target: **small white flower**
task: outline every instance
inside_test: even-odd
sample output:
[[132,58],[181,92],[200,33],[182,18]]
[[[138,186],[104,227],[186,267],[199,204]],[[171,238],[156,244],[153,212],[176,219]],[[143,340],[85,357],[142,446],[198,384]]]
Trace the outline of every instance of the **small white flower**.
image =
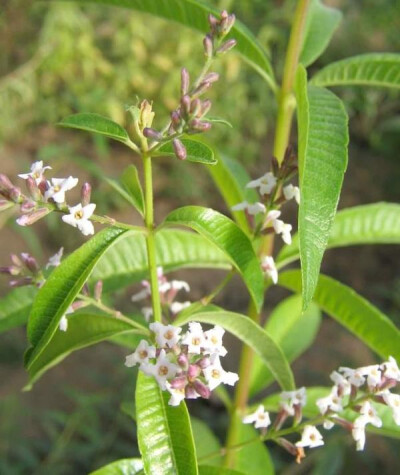
[[305,406],[307,398],[305,386],[295,391],[285,391],[281,393],[281,408],[285,410],[291,417],[295,414],[294,407],[296,405],[301,407]]
[[392,410],[393,419],[397,425],[400,425],[400,395],[388,392],[383,394],[382,395],[382,396],[385,402]]
[[204,350],[204,354],[217,354],[222,357],[226,355],[228,350],[223,346],[222,341],[223,336],[225,332],[223,328],[218,325],[213,328],[204,332],[206,339]]
[[234,211],[246,211],[251,215],[255,215],[259,213],[265,213],[266,209],[264,204],[257,202],[253,204],[251,204],[246,201],[243,202],[236,205],[231,208]]
[[141,340],[134,353],[127,356],[126,357],[125,365],[128,367],[132,367],[138,364],[142,365],[143,363],[148,364],[150,359],[155,358],[156,354],[156,348],[152,346],[145,340]]
[[329,430],[331,430],[334,426],[335,425],[334,422],[328,419],[326,419],[323,423],[323,425],[324,429]]
[[273,222],[273,226],[275,231],[277,234],[281,234],[282,239],[286,244],[290,245],[292,241],[291,235],[292,225],[285,223],[282,220],[276,219]]
[[291,184],[289,184],[283,188],[283,193],[286,200],[290,200],[294,198],[297,203],[300,204],[300,191],[298,187]]
[[161,348],[169,347],[170,348],[174,347],[178,343],[180,339],[180,334],[183,328],[170,325],[164,325],[158,322],[154,322],[149,325],[150,330],[154,332],[158,346]]
[[186,301],[184,302],[172,302],[170,306],[170,311],[175,315],[179,314],[182,311],[187,308],[191,305],[191,302],[190,301]]
[[367,400],[361,404],[360,414],[366,418],[366,423],[369,423],[373,425],[378,428],[382,426],[382,421],[377,414],[377,413],[375,409],[372,405],[370,401]]
[[276,177],[270,172],[268,172],[261,177],[255,180],[249,182],[246,186],[246,188],[259,188],[259,191],[261,195],[268,194],[270,194],[273,189],[276,185],[277,181]]
[[20,178],[27,179],[30,177],[34,178],[37,185],[43,180],[43,176],[46,169],[52,169],[50,168],[52,167],[48,166],[43,167],[43,161],[35,161],[31,166],[30,173],[24,174],[20,174],[18,175]]
[[181,343],[188,346],[188,353],[199,354],[201,353],[201,348],[204,347],[205,341],[205,336],[202,328],[200,323],[196,322],[190,322],[189,325],[189,330],[182,338]]
[[362,375],[367,377],[367,382],[368,386],[372,387],[377,386],[381,383],[382,378],[382,374],[380,370],[380,365],[371,365],[369,366],[363,367],[358,369],[361,373]]
[[172,388],[170,383],[167,380],[165,384],[167,390],[171,395],[171,397],[168,402],[169,405],[174,406],[178,406],[181,402],[181,401],[185,399],[185,388],[181,388],[177,389],[176,388]]
[[46,201],[50,199],[54,200],[54,202],[59,203],[65,203],[65,192],[70,190],[76,186],[78,182],[78,178],[75,178],[71,176],[67,178],[51,178],[51,184],[48,182],[50,186],[45,193],[44,197]]
[[322,436],[315,426],[310,425],[306,425],[303,430],[301,440],[294,444],[298,447],[308,447],[312,448],[324,445],[323,437]]
[[190,292],[190,287],[188,283],[184,281],[172,280],[171,282],[165,281],[159,284],[159,291],[162,295],[172,290],[175,292],[177,292],[181,290],[185,290],[186,292]]
[[340,367],[339,370],[341,372],[351,385],[358,387],[361,387],[365,382],[365,377],[364,377],[359,369],[354,369],[346,367]]
[[147,322],[149,322],[153,314],[153,310],[152,307],[143,307],[141,310],[146,321]]
[[166,385],[167,379],[170,379],[174,377],[180,369],[179,366],[171,362],[165,352],[165,350],[161,350],[161,351],[154,366],[151,367],[151,372],[157,381],[159,385],[162,390],[166,390]]
[[83,207],[79,204],[73,207],[69,207],[70,215],[63,215],[62,220],[66,223],[74,227],[77,227],[85,236],[89,235],[94,234],[94,228],[92,223],[89,219],[95,211],[96,205],[94,204],[89,204]]
[[[143,289],[137,293],[131,296],[132,303],[133,302],[137,302],[145,299],[151,295],[151,292],[150,285],[148,285],[143,287]],[[143,280],[142,285],[144,285],[144,282],[148,282]]]
[[356,451],[360,451],[364,450],[366,438],[365,431],[365,427],[367,423],[367,419],[363,416],[359,416],[355,421],[353,425],[352,434],[352,436],[356,443]]
[[340,412],[343,410],[341,398],[338,395],[336,386],[334,386],[331,391],[331,392],[327,397],[321,398],[316,401],[316,404],[320,411],[321,415],[327,414],[328,410],[334,412]]
[[347,379],[342,375],[336,371],[333,371],[330,376],[330,378],[335,384],[338,388],[338,390],[343,396],[348,395],[351,393],[351,385]]
[[54,267],[58,267],[61,263],[61,259],[63,254],[64,249],[62,246],[57,253],[50,257],[46,265],[46,269],[52,266]]
[[281,211],[277,210],[272,210],[268,212],[265,220],[265,224],[266,224],[270,222],[274,223],[273,222],[280,217],[281,213]]
[[219,358],[218,354],[213,354],[210,359],[210,365],[204,369],[203,368],[203,373],[207,381],[209,389],[212,391],[214,389],[221,383],[231,385],[233,386],[238,380],[239,378],[237,374],[232,372],[226,372],[222,367]]
[[384,376],[389,379],[393,379],[399,382],[400,382],[400,370],[395,359],[391,356],[389,356],[389,361],[382,364],[382,367],[384,367]]
[[73,306],[69,306],[67,310],[63,316],[61,318],[59,324],[59,329],[62,331],[66,332],[68,328],[68,322],[67,315],[72,314],[74,311],[72,307]]
[[261,267],[264,272],[267,276],[271,278],[272,282],[277,285],[278,279],[278,272],[276,267],[275,262],[272,256],[264,256],[261,263]]
[[266,411],[265,410],[263,405],[259,405],[256,411],[253,413],[246,416],[242,419],[242,422],[246,424],[254,423],[254,427],[258,429],[259,428],[264,428],[268,427],[271,423],[270,417],[268,412]]

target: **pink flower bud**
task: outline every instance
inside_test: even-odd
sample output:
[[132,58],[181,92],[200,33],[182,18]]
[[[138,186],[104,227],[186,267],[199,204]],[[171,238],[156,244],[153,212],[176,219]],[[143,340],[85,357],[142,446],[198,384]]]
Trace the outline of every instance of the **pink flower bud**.
[[149,128],[147,127],[143,129],[143,134],[144,136],[153,140],[160,141],[163,139],[163,135],[159,132],[152,128]]
[[215,33],[217,29],[218,21],[216,17],[214,15],[210,14],[208,16],[208,20],[210,27],[212,33]]
[[199,395],[192,386],[188,385],[185,389],[185,397],[188,399],[195,399],[199,397]]
[[86,182],[82,185],[81,192],[81,202],[82,206],[87,206],[89,203],[90,205],[91,195],[91,185],[87,182]]
[[6,192],[12,189],[14,186],[6,175],[2,174],[0,174],[0,192],[6,191],[4,192]]
[[183,96],[187,94],[189,90],[190,77],[188,72],[186,68],[182,68],[181,71],[181,95]]
[[208,367],[211,363],[211,362],[209,357],[205,357],[203,358],[197,362],[201,369],[204,369]]
[[180,160],[185,160],[187,156],[187,152],[185,147],[182,142],[178,139],[174,139],[173,142],[173,146],[176,157]]
[[27,201],[23,201],[20,207],[21,212],[24,213],[28,213],[35,209],[36,207],[36,203],[30,200],[25,200]]
[[203,81],[206,82],[213,83],[219,80],[219,74],[215,72],[210,72],[204,77]]
[[178,356],[177,360],[178,364],[182,369],[187,370],[189,365],[188,358],[188,357],[186,354],[182,353]]
[[189,96],[188,95],[184,95],[181,99],[181,109],[184,116],[185,117],[187,117],[190,113],[191,100]]
[[37,185],[35,180],[32,176],[28,176],[26,180],[26,185],[29,193],[33,200],[37,201],[41,199],[42,196],[40,191]]
[[34,274],[36,274],[40,269],[37,263],[36,259],[27,253],[21,253],[21,257],[23,262],[28,269],[30,271]]
[[199,96],[203,94],[211,87],[211,83],[206,81],[203,81],[193,92],[192,97],[194,97]]
[[20,189],[16,187],[13,187],[9,192],[9,196],[11,201],[15,202],[13,203],[18,203],[20,202],[22,198],[22,194]]
[[103,283],[100,279],[95,285],[94,290],[94,298],[97,300],[101,300],[102,293],[103,287]]
[[178,111],[176,110],[174,110],[171,114],[171,122],[175,130],[180,126],[181,122],[181,117]]
[[200,99],[197,98],[192,101],[190,111],[191,116],[195,116],[194,117],[198,115],[201,109],[201,103]]
[[32,283],[32,278],[30,277],[24,277],[23,279],[10,281],[9,285],[14,288],[16,287],[20,287],[33,284]]
[[42,194],[43,196],[48,189],[49,189],[49,185],[47,181],[46,180],[42,180],[38,185],[39,190],[40,190]]
[[235,47],[236,43],[237,43],[235,39],[230,39],[224,43],[217,49],[216,53],[218,54],[222,54],[227,52],[230,50]]
[[192,380],[196,378],[200,375],[201,369],[198,365],[192,364],[188,367],[187,374],[189,380]]
[[191,131],[198,132],[205,132],[209,130],[211,128],[212,124],[209,122],[202,121],[197,119],[193,119],[190,123],[189,126],[190,124]]
[[31,225],[45,216],[51,212],[49,209],[45,208],[41,208],[28,214],[23,215],[16,220],[17,224],[21,226],[27,226]]
[[187,381],[186,376],[182,375],[182,376],[175,377],[175,378],[171,380],[170,384],[172,389],[183,389],[187,385]]
[[203,45],[205,54],[207,58],[211,58],[213,55],[213,41],[210,35],[207,34],[204,38],[203,41]]
[[200,116],[202,117],[206,115],[209,111],[210,110],[212,105],[211,101],[207,99],[208,100],[203,101],[202,104],[201,112]]
[[201,381],[197,380],[195,380],[193,384],[194,387],[197,393],[202,397],[206,399],[207,399],[210,397],[211,393],[210,389],[203,383]]

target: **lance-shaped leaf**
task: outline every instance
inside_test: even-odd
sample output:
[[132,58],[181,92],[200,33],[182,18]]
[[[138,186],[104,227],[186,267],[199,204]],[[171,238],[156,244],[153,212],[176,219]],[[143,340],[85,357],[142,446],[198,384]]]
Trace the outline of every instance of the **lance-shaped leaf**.
[[[214,153],[212,149],[202,142],[195,140],[189,139],[183,138],[185,139],[180,139],[186,150],[187,155],[186,158],[187,161],[201,163],[209,165],[213,165],[217,163]],[[160,147],[154,154],[154,156],[168,156],[175,157],[175,154],[172,142],[168,142]]]
[[[209,30],[209,25],[207,19],[209,13],[219,16],[219,10],[199,0],[92,0],[76,0],[80,3],[90,3],[117,6],[128,8],[151,14],[165,19],[174,21],[206,34]],[[235,38],[237,42],[235,50],[241,54],[244,60],[260,74],[265,79],[272,89],[276,89],[276,86],[271,65],[268,57],[265,51],[251,32],[237,19],[231,31],[227,38]]]
[[[315,294],[314,300],[320,307],[324,311],[338,322],[349,330],[368,346],[383,358],[393,357],[400,361],[400,331],[391,320],[365,299],[349,287],[329,277],[321,275],[319,279]],[[296,292],[301,292],[301,285],[300,272],[296,270],[281,273],[279,277],[279,284],[287,288]]]
[[57,124],[67,128],[73,128],[95,133],[99,134],[126,144],[130,142],[130,140],[127,132],[123,127],[111,120],[98,114],[90,113],[79,113],[66,117]]
[[174,408],[167,404],[171,394],[161,390],[155,379],[139,372],[136,387],[136,415],[139,447],[143,460],[145,472],[149,474],[178,475],[197,475],[198,473],[195,449],[188,411],[184,402]]
[[300,56],[300,62],[305,66],[312,64],[325,50],[329,44],[331,39],[341,20],[342,16],[341,12],[339,10],[326,6],[319,0],[312,0],[307,20],[304,40]]
[[258,432],[251,426],[243,424],[240,420],[239,425],[237,443],[245,443],[253,439],[254,442],[245,446],[237,452],[235,460],[235,468],[244,473],[255,475],[273,475],[275,472],[273,463],[266,445],[261,441],[257,439]]
[[[246,184],[250,182],[250,178],[243,166],[237,161],[224,156],[218,156],[218,163],[214,166],[208,168],[209,173],[222,196],[227,206],[231,208],[235,205],[244,201],[254,202],[258,200],[258,196],[254,189],[246,188]],[[231,211],[236,222],[243,231],[250,234],[250,226],[244,211]]]
[[[29,367],[29,382],[25,389],[30,389],[35,381],[45,373],[46,371],[60,362],[72,352],[79,349],[98,343],[112,337],[129,332],[135,334],[141,333],[137,330],[135,330],[129,322],[120,320],[106,315],[78,313],[79,314],[72,314],[68,316],[68,328],[66,332],[58,330],[56,332],[51,340],[40,354]],[[140,334],[145,334],[145,330]]]
[[206,464],[209,465],[217,466],[222,464],[223,458],[221,454],[209,459],[208,456],[216,453],[221,450],[221,444],[208,425],[202,420],[195,417],[191,417],[191,423],[193,434],[197,457],[199,464],[202,464],[201,459],[206,458]]
[[396,88],[400,88],[400,54],[388,53],[370,53],[348,58],[332,63],[321,70],[312,78],[311,83],[315,85],[328,87],[335,86],[351,86],[355,85]]
[[138,475],[143,473],[143,463],[141,459],[137,458],[133,458],[131,459],[124,459],[118,460],[100,468],[90,473],[89,475]]
[[296,79],[296,95],[298,107],[299,159],[299,169],[301,196],[301,200],[299,208],[299,234],[303,287],[302,292],[304,310],[308,305],[312,298],[317,283],[322,257],[326,247],[336,211],[344,175],[347,165],[347,151],[348,139],[347,116],[342,102],[330,92],[322,88],[308,87],[306,73],[304,67],[299,67]]
[[53,271],[44,285],[40,290],[34,302],[29,319],[28,328],[28,339],[32,346],[28,350],[25,356],[25,364],[29,369],[51,339],[57,329],[60,320],[74,300],[89,276],[95,265],[106,250],[128,231],[115,228],[108,228],[98,233],[94,237],[79,248],[66,259]]
[[276,380],[284,390],[290,390],[295,388],[293,375],[288,362],[279,346],[266,331],[246,316],[240,314],[221,310],[223,311],[200,312],[189,315],[184,315],[176,319],[175,324],[181,326],[191,321],[207,323],[220,326],[235,336],[252,349],[269,369]]
[[[295,295],[289,297],[280,303],[273,311],[267,321],[265,329],[268,333],[282,349],[287,359],[291,363],[310,347],[314,340],[318,331],[321,321],[320,311],[317,305],[312,302],[305,312],[302,312],[302,300],[300,295]],[[253,395],[273,382],[274,378],[271,373],[257,356],[255,356],[251,378],[250,391],[251,395]]]
[[21,287],[12,290],[4,297],[0,301],[0,333],[22,325],[27,321],[32,302],[37,293],[37,287]]
[[218,212],[211,209],[195,206],[188,206],[174,210],[168,215],[164,221],[164,225],[180,225],[192,228],[210,241],[220,249],[229,259],[237,269],[241,275],[258,310],[262,307],[264,290],[263,283],[263,276],[259,262],[248,237],[233,221]]
[[127,192],[131,198],[136,208],[143,216],[144,214],[144,201],[143,192],[139,178],[137,168],[133,165],[129,165],[123,172],[121,178],[121,182]]
[[[162,266],[165,273],[182,268],[202,268],[231,269],[230,261],[222,252],[201,235],[186,231],[180,230],[164,229],[155,234],[156,258],[157,265]],[[140,234],[128,234],[123,236],[114,246],[109,249],[96,266],[90,279],[92,284],[101,279],[104,283],[103,288],[105,292],[114,291],[135,282],[139,282],[143,279],[148,278],[148,269],[145,237]]]
[[244,475],[245,472],[243,472],[235,470],[222,467],[213,466],[207,465],[200,465],[199,468],[199,475]]
[[[400,205],[392,203],[377,203],[375,204],[363,205],[342,210],[337,213],[328,242],[327,248],[333,248],[364,244],[400,244]],[[293,238],[291,246],[285,246],[279,254],[277,260],[279,268],[299,258],[299,238],[297,233]]]

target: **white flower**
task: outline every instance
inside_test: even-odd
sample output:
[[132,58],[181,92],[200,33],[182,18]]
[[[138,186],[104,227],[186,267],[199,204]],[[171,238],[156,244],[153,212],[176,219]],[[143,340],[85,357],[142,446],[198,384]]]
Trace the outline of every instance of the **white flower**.
[[278,280],[278,272],[276,267],[275,262],[272,256],[264,256],[261,263],[262,270],[264,271],[267,276],[269,276],[274,284],[277,284]]
[[190,301],[186,301],[184,302],[172,302],[170,306],[170,311],[175,315],[179,314],[181,311],[187,308],[191,305],[191,302]]
[[292,241],[291,235],[292,225],[284,223],[282,220],[276,219],[272,222],[274,229],[277,234],[281,234],[282,239],[286,244],[290,245]]
[[72,314],[74,311],[72,307],[73,306],[69,306],[67,310],[63,316],[61,318],[59,324],[59,329],[62,331],[66,332],[68,328],[68,322],[67,315]]
[[342,395],[349,395],[351,392],[351,385],[347,379],[342,375],[336,371],[333,371],[330,376],[330,378],[335,384]]
[[61,260],[63,253],[64,249],[62,246],[57,253],[50,257],[46,265],[46,269],[50,267],[50,266],[57,267],[61,264]]
[[273,223],[276,219],[280,217],[281,213],[281,211],[277,210],[272,210],[268,212],[265,220],[265,224],[266,224],[271,221]]
[[185,388],[181,388],[177,389],[178,388],[172,388],[170,383],[167,380],[165,384],[167,390],[171,395],[171,397],[168,402],[169,405],[174,406],[178,406],[181,402],[181,401],[185,399]]
[[128,367],[132,367],[138,364],[149,363],[149,359],[155,358],[156,354],[156,348],[150,345],[146,340],[141,340],[134,353],[127,356],[126,357],[125,365]]
[[78,228],[85,236],[89,235],[94,234],[94,228],[92,223],[89,219],[95,211],[96,205],[94,204],[89,204],[83,207],[79,204],[73,207],[69,207],[70,215],[62,215],[62,220],[66,223]]
[[59,178],[51,178],[51,186],[49,181],[50,188],[45,192],[44,197],[46,201],[51,198],[54,202],[59,203],[65,203],[65,192],[70,190],[76,186],[78,182],[78,178],[74,178],[70,176],[71,177],[58,179]]
[[50,168],[52,167],[48,166],[43,167],[43,161],[35,161],[31,166],[30,173],[24,174],[20,174],[18,175],[20,178],[27,179],[30,177],[34,178],[37,185],[43,180],[43,176],[46,169],[52,169]]
[[301,440],[294,444],[298,447],[308,447],[312,448],[324,445],[323,437],[322,436],[315,426],[310,425],[306,425],[303,430]]
[[348,381],[351,385],[358,387],[362,386],[365,382],[365,377],[364,377],[359,369],[354,369],[346,367],[341,367],[340,366],[339,371],[343,373],[344,376]]
[[276,185],[277,181],[276,177],[270,172],[268,172],[261,177],[255,180],[249,182],[246,186],[248,188],[254,188],[258,187],[261,195],[268,194],[270,194],[273,189]]
[[246,424],[253,423],[254,423],[255,428],[264,428],[268,427],[271,423],[270,417],[268,412],[266,411],[265,410],[263,405],[259,405],[256,411],[253,413],[246,416],[242,419],[242,422]]
[[170,325],[164,325],[158,322],[154,322],[149,325],[150,330],[154,332],[158,346],[161,348],[169,347],[170,348],[174,347],[178,343],[180,339],[180,334],[183,328]]
[[204,334],[206,338],[204,349],[204,354],[217,354],[222,357],[226,355],[228,350],[223,346],[222,341],[223,336],[225,332],[223,328],[217,325],[213,329],[207,330]]
[[188,346],[188,353],[199,354],[201,353],[201,348],[204,347],[205,340],[205,336],[202,328],[200,323],[196,322],[190,322],[189,325],[189,330],[182,338],[181,343]]
[[265,213],[266,209],[264,204],[257,202],[253,204],[251,204],[246,201],[243,202],[236,205],[231,208],[234,211],[246,211],[251,215],[255,215],[259,213]]
[[298,187],[291,184],[289,184],[283,188],[283,193],[286,200],[290,200],[294,198],[299,205],[300,203],[300,191]]
[[174,377],[180,369],[179,366],[171,362],[165,352],[165,350],[161,350],[161,351],[154,366],[151,367],[150,371],[157,381],[159,385],[162,390],[166,390],[166,385],[167,379],[170,379]]
[[296,405],[301,407],[305,406],[307,398],[305,386],[301,388],[294,391],[285,391],[281,393],[281,408],[285,410],[290,416],[294,416],[294,406]]
[[375,409],[372,405],[370,401],[367,400],[361,404],[360,414],[366,418],[366,423],[370,423],[376,427],[380,427],[382,426],[382,422],[377,413]]
[[132,302],[136,302],[144,299],[150,296],[151,294],[150,284],[146,281],[142,281],[142,285],[145,287],[142,290],[135,294],[131,297]]
[[209,389],[212,391],[214,389],[221,383],[231,385],[233,386],[238,380],[239,378],[237,374],[232,372],[226,372],[222,367],[219,358],[218,354],[213,354],[210,359],[210,365],[204,369],[203,368],[203,373],[207,381]]
[[180,290],[184,290],[188,293],[190,291],[190,287],[188,283],[184,281],[172,280],[171,282],[165,281],[159,284],[159,292],[163,294],[167,293],[171,290],[177,292]]
[[366,418],[363,416],[359,416],[355,421],[353,425],[352,434],[352,436],[356,443],[356,450],[359,451],[363,450],[365,446],[366,437],[365,434],[365,426],[367,423]]
[[368,386],[372,387],[377,386],[381,383],[382,378],[382,374],[380,370],[380,365],[369,365],[371,366],[362,367],[358,369],[363,376],[367,376],[367,382]]
[[143,307],[141,310],[146,321],[147,322],[149,322],[153,314],[153,310],[152,307]]
[[316,404],[320,411],[321,415],[327,414],[328,410],[334,412],[340,412],[343,410],[341,398],[337,395],[337,387],[335,386],[331,389],[331,393],[327,397],[321,398],[316,401]]
[[388,392],[383,394],[382,395],[382,396],[385,402],[392,410],[393,419],[397,425],[400,425],[400,395]]
[[389,356],[389,361],[382,364],[383,367],[385,368],[383,373],[385,377],[389,379],[393,379],[399,382],[400,382],[400,371],[396,361],[392,356]]

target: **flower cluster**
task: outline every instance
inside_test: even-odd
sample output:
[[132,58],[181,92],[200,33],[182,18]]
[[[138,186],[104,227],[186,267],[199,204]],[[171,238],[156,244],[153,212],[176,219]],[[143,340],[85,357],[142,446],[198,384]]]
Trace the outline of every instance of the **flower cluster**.
[[[169,316],[174,317],[184,309],[188,307],[191,303],[187,301],[182,302],[174,301],[179,291],[189,292],[190,288],[188,282],[177,280],[168,281],[167,277],[164,275],[162,267],[158,267],[157,270],[158,284],[161,304],[164,312]],[[146,280],[141,281],[142,290],[132,296],[131,301],[136,302],[147,299],[150,304],[151,294],[151,289],[150,282]],[[141,309],[146,321],[149,321],[153,314],[152,306],[145,306]]]
[[218,326],[204,332],[199,322],[193,322],[189,324],[189,329],[185,334],[181,335],[182,328],[171,325],[167,325],[157,322],[150,323],[150,329],[153,333],[155,344],[151,345],[145,340],[141,341],[134,353],[126,357],[126,366],[131,367],[138,364],[141,371],[147,375],[154,377],[162,390],[167,391],[171,394],[169,404],[176,407],[184,399],[194,399],[200,397],[209,398],[211,391],[221,384],[234,385],[238,379],[238,375],[224,370],[221,365],[220,358],[226,355],[227,351],[221,342],[225,330]]
[[187,158],[187,152],[183,142],[178,138],[184,134],[196,134],[206,132],[211,128],[212,124],[206,117],[211,107],[211,101],[207,99],[205,100],[199,99],[219,79],[219,75],[215,72],[208,72],[209,66],[214,58],[228,51],[234,47],[236,43],[235,39],[224,40],[225,36],[229,33],[235,21],[235,16],[223,11],[220,20],[209,14],[210,31],[205,37],[203,41],[205,55],[207,62],[203,70],[198,79],[191,84],[189,73],[185,67],[181,71],[181,75],[180,102],[178,107],[172,111],[169,125],[161,132],[156,130],[149,125],[143,129],[143,135],[147,138],[152,140],[152,146],[172,139],[172,143],[175,155],[178,159],[183,160]]
[[15,187],[5,175],[0,175],[0,193],[6,200],[20,205],[21,215],[17,220],[17,223],[22,226],[27,226],[34,223],[48,214],[55,209],[59,210],[65,213],[62,217],[63,221],[77,228],[85,235],[94,234],[94,228],[90,218],[94,212],[96,205],[90,202],[91,189],[89,183],[84,184],[81,191],[81,203],[71,207],[66,204],[66,193],[77,186],[78,182],[78,178],[70,176],[66,178],[52,178],[48,181],[45,177],[46,171],[52,168],[49,166],[44,166],[42,161],[37,161],[32,164],[30,172],[17,175],[21,178],[25,180],[28,193],[28,195],[24,195],[19,188]]

